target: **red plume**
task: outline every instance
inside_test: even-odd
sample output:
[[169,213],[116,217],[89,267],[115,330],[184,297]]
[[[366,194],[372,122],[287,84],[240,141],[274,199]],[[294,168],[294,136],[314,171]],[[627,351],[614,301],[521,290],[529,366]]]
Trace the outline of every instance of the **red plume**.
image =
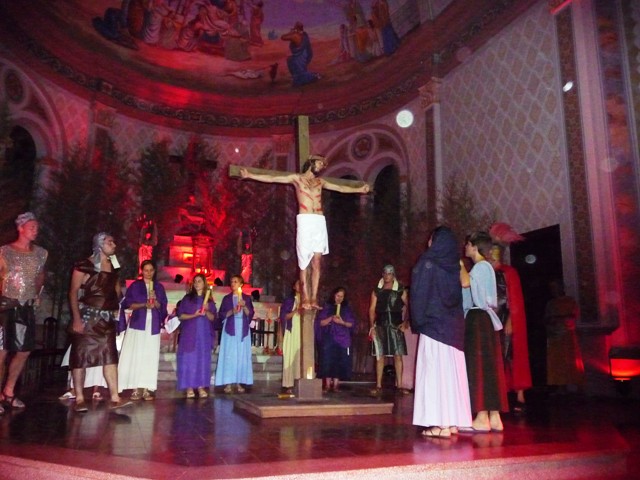
[[525,237],[522,236],[515,231],[513,229],[509,224],[497,222],[492,225],[489,230],[489,233],[493,240],[495,242],[507,245],[511,243],[525,240]]

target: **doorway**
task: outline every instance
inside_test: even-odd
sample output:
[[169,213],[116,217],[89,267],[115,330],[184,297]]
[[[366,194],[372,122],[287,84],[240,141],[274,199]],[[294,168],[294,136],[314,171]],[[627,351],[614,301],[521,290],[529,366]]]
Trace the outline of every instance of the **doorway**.
[[551,297],[548,285],[551,280],[563,278],[560,228],[558,224],[522,234],[525,238],[523,242],[514,243],[510,245],[511,265],[516,268],[520,275],[526,311],[528,341],[532,381],[534,386],[546,386],[546,335],[544,314],[546,305]]

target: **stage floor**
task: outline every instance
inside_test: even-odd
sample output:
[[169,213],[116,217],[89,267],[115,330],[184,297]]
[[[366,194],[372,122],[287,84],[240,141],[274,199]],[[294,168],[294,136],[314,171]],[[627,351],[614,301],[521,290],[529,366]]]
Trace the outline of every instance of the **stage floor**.
[[[262,419],[234,410],[236,396],[219,393],[204,400],[186,400],[175,393],[173,383],[163,382],[154,402],[139,402],[116,413],[108,411],[103,403],[95,403],[88,413],[76,414],[70,409],[74,402],[56,400],[61,391],[45,392],[38,396],[22,398],[28,406],[26,410],[8,412],[0,417],[0,476],[3,480],[33,478],[172,478],[342,478],[346,476],[364,478],[460,478],[500,478],[499,471],[507,478],[508,467],[521,478],[573,478],[608,479],[640,478],[640,411],[637,399],[606,399],[567,395],[531,394],[527,412],[522,416],[504,415],[505,433],[460,435],[447,439],[425,439],[412,423],[413,395],[401,396],[389,391],[379,401],[395,403],[393,414],[322,417]],[[366,397],[368,385],[344,385],[342,391],[331,396],[345,399]],[[279,386],[262,383],[243,396],[277,394]]]

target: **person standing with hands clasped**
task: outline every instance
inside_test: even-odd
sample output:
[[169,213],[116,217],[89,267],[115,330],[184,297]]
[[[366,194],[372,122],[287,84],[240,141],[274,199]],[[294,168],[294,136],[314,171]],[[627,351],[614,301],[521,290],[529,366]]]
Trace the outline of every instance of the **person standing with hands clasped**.
[[202,274],[197,274],[193,279],[190,290],[180,302],[176,312],[181,323],[177,351],[177,390],[186,390],[186,398],[191,399],[196,397],[194,389],[197,389],[199,398],[208,398],[206,387],[210,385],[211,377],[211,357],[213,348],[215,332],[213,323],[216,317],[216,307],[207,284],[206,277]]
[[[157,389],[158,369],[160,354],[160,333],[161,325],[167,315],[167,298],[163,285],[154,279],[156,271],[155,264],[152,260],[144,260],[141,264],[142,278],[135,281],[129,286],[121,303],[121,310],[118,328],[120,332],[126,330],[118,365],[119,392],[128,389],[133,389],[130,400],[153,400]],[[125,313],[125,309],[133,310],[127,326]],[[138,390],[142,387],[142,393]]]
[[252,360],[250,327],[254,314],[254,309],[250,295],[242,294],[243,278],[239,275],[234,275],[231,279],[231,292],[224,297],[221,303],[218,319],[218,326],[222,327],[222,333],[215,378],[215,386],[224,386],[224,392],[228,394],[233,392],[233,384],[235,384],[238,393],[245,393],[245,386],[253,386]]

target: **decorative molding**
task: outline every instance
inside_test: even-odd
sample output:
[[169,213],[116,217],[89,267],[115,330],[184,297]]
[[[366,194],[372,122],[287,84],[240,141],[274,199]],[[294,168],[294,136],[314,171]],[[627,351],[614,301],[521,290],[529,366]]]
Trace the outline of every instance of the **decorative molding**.
[[93,107],[94,121],[95,125],[111,129],[115,123],[115,119],[117,111],[115,108],[109,107],[103,104],[98,102],[94,102]]
[[16,104],[22,103],[24,101],[26,93],[25,92],[25,88],[19,74],[12,70],[9,70],[6,75],[4,79],[4,86],[6,94],[7,99]]
[[442,84],[442,79],[437,77],[432,77],[430,81],[426,84],[418,88],[420,96],[420,104],[422,109],[426,110],[432,105],[436,103],[440,103],[440,92]]

